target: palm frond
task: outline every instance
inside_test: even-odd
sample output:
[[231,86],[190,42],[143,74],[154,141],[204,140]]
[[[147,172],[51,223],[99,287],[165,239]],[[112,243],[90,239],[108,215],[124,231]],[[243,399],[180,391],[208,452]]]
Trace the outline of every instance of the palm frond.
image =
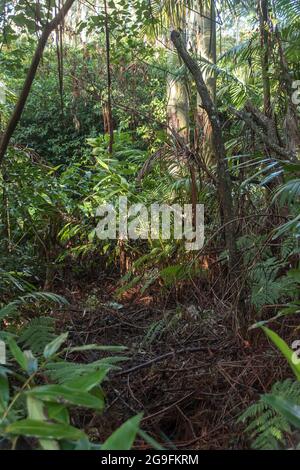
[[30,350],[35,354],[38,354],[42,352],[45,346],[49,343],[55,338],[54,319],[50,317],[39,317],[31,320],[22,330],[19,337],[18,342],[24,347]]

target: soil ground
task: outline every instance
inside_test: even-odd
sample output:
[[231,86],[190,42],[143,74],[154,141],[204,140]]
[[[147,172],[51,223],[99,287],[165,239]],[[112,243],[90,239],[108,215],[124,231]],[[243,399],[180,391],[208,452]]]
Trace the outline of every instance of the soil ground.
[[[102,415],[94,415],[84,411],[73,416],[74,423],[83,428],[97,441],[102,441],[127,419],[138,413],[143,412],[142,428],[165,448],[204,449],[241,449],[250,447],[243,425],[236,423],[240,414],[263,393],[269,391],[274,382],[290,375],[284,360],[269,344],[260,330],[256,330],[245,340],[232,330],[231,307],[223,301],[205,292],[185,296],[181,303],[171,295],[164,298],[152,295],[142,297],[130,292],[116,302],[114,295],[116,280],[112,278],[90,284],[86,287],[73,287],[64,293],[71,303],[64,311],[55,312],[59,331],[68,330],[72,344],[84,344],[121,345],[127,348],[122,354],[127,357],[118,365],[119,369],[111,372],[103,387],[106,395],[106,408]],[[103,352],[78,352],[72,359],[78,362],[89,362],[103,357]],[[151,447],[140,438],[136,442],[136,449],[146,449]]]

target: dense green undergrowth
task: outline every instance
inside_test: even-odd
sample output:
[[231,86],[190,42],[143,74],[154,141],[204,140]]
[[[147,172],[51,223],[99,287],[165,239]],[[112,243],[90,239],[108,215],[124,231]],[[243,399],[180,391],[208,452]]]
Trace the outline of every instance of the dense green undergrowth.
[[[7,362],[0,365],[0,448],[87,449],[130,449],[138,433],[149,446],[160,446],[140,429],[141,415],[134,416],[126,422],[105,442],[96,442],[83,428],[75,427],[72,418],[79,407],[100,415],[105,407],[105,383],[126,358],[126,350],[118,346],[73,344],[65,331],[56,331],[50,306],[65,304],[63,295],[76,279],[84,292],[86,282],[113,274],[115,303],[132,291],[138,299],[149,294],[164,304],[186,302],[191,291],[196,298],[201,288],[207,297],[230,307],[235,338],[250,338],[252,328],[261,328],[290,365],[291,376],[275,384],[242,414],[240,420],[254,448],[295,448],[299,445],[300,409],[298,334],[300,267],[300,186],[298,93],[299,65],[299,4],[291,0],[274,2],[216,2],[189,2],[175,7],[172,2],[134,0],[130,2],[109,2],[108,18],[100,1],[95,11],[73,10],[64,28],[59,26],[50,38],[31,88],[27,102],[3,159],[0,163],[0,259],[0,335],[7,352]],[[97,233],[97,207],[108,203],[117,208],[119,198],[126,196],[129,204],[144,204],[148,210],[152,204],[205,204],[205,243],[201,250],[186,252],[184,240],[177,240],[172,226],[169,238],[99,240]],[[4,136],[44,23],[53,14],[52,2],[19,2],[0,2],[0,82],[0,137]],[[217,149],[212,138],[216,121],[203,108],[195,82],[176,53],[169,38],[170,27],[183,31],[182,38],[192,59],[198,64],[211,97],[215,98],[225,155],[221,162],[216,160]],[[228,195],[232,209],[231,232],[238,262],[232,267],[223,202]],[[145,337],[144,342],[172,323],[173,318],[165,314]],[[201,30],[209,26],[198,22],[209,15],[212,53],[201,41]],[[72,360],[75,351],[93,351],[99,359],[80,363]],[[222,178],[226,180],[229,192],[221,194]],[[261,3],[266,6],[265,19],[259,7]],[[278,377],[275,363],[270,375]],[[282,324],[282,338],[275,332]]]

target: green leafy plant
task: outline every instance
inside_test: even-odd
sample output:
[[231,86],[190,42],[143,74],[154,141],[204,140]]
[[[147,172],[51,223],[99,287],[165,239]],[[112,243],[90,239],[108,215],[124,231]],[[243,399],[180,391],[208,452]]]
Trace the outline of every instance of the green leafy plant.
[[[82,364],[66,360],[65,357],[77,351],[102,351],[123,352],[124,348],[120,346],[103,346],[95,344],[80,346],[64,346],[68,339],[68,332],[56,336],[52,317],[38,317],[31,320],[15,334],[4,331],[0,332],[8,348],[8,363],[0,366],[0,432],[3,448],[19,448],[19,444],[28,448],[39,448],[51,450],[83,448],[87,449],[102,448],[100,444],[91,443],[85,431],[72,426],[72,408],[78,407],[90,409],[95,413],[101,413],[105,405],[102,384],[110,370],[117,368],[116,364],[126,358],[122,355],[103,358],[93,362]],[[103,445],[105,449],[129,449],[132,445],[139,429],[140,415],[127,422],[108,439]],[[15,309],[21,303],[14,301],[14,309],[2,308],[2,318],[16,315]],[[58,301],[58,297],[49,295],[42,296],[43,299]],[[39,299],[39,295],[34,295],[35,300]],[[25,303],[23,297],[21,304]]]
[[300,404],[300,383],[287,379],[286,381],[275,383],[272,387],[271,394],[262,395],[259,401],[248,407],[239,419],[239,422],[248,423],[245,430],[252,440],[252,447],[256,449],[277,449],[287,447],[287,437],[292,435],[292,426],[296,422],[290,419],[291,414],[286,415],[284,407],[277,406],[278,401],[282,401],[292,403],[298,407]]
[[259,449],[276,449],[287,446],[287,437],[292,434],[292,429],[291,425],[299,427],[300,383],[300,363],[294,360],[295,353],[278,334],[266,327],[261,327],[267,336],[278,349],[288,362],[298,382],[288,379],[283,382],[279,382],[274,385],[270,394],[265,394],[261,396],[259,401],[253,404],[243,413],[239,419],[240,422],[248,422],[246,431],[252,439],[252,447]]
[[[102,388],[102,383],[111,369],[115,368],[115,362],[124,359],[124,357],[112,358],[106,358],[90,364],[77,364],[73,362],[61,361],[60,357],[73,349],[68,347],[61,350],[63,344],[67,339],[68,334],[61,334],[45,345],[42,353],[34,355],[31,350],[22,350],[11,335],[7,341],[10,350],[11,360],[7,366],[1,366],[0,375],[0,433],[5,442],[11,442],[15,449],[19,438],[24,438],[29,447],[36,447],[31,438],[39,440],[37,446],[46,449],[75,449],[84,441],[85,448],[122,449],[129,449],[132,445],[139,429],[140,415],[128,421],[101,446],[90,442],[85,432],[71,425],[70,408],[81,407],[90,409],[97,413],[101,412],[105,406]],[[32,331],[41,325],[36,323],[27,328],[26,342],[30,344],[35,335],[28,335],[29,328]],[[101,346],[95,345],[85,345],[84,350],[92,349],[101,350]],[[103,347],[106,351],[111,349],[115,351],[116,347]],[[57,371],[62,372],[61,364],[63,364],[63,378]],[[39,386],[42,379],[48,383]],[[49,383],[55,379],[58,383]],[[13,388],[15,393],[10,394]],[[37,341],[33,340],[34,346]]]

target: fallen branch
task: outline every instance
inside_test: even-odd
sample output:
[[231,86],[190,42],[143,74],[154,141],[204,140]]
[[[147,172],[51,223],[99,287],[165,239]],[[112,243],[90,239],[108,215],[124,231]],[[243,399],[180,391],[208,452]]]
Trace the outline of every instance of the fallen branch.
[[150,366],[155,363],[159,362],[169,357],[173,356],[177,354],[188,353],[192,353],[202,351],[208,352],[207,351],[212,348],[205,347],[201,346],[203,347],[185,348],[176,351],[172,351],[157,357],[138,365],[117,373],[114,375],[119,376],[126,375],[130,373]]

